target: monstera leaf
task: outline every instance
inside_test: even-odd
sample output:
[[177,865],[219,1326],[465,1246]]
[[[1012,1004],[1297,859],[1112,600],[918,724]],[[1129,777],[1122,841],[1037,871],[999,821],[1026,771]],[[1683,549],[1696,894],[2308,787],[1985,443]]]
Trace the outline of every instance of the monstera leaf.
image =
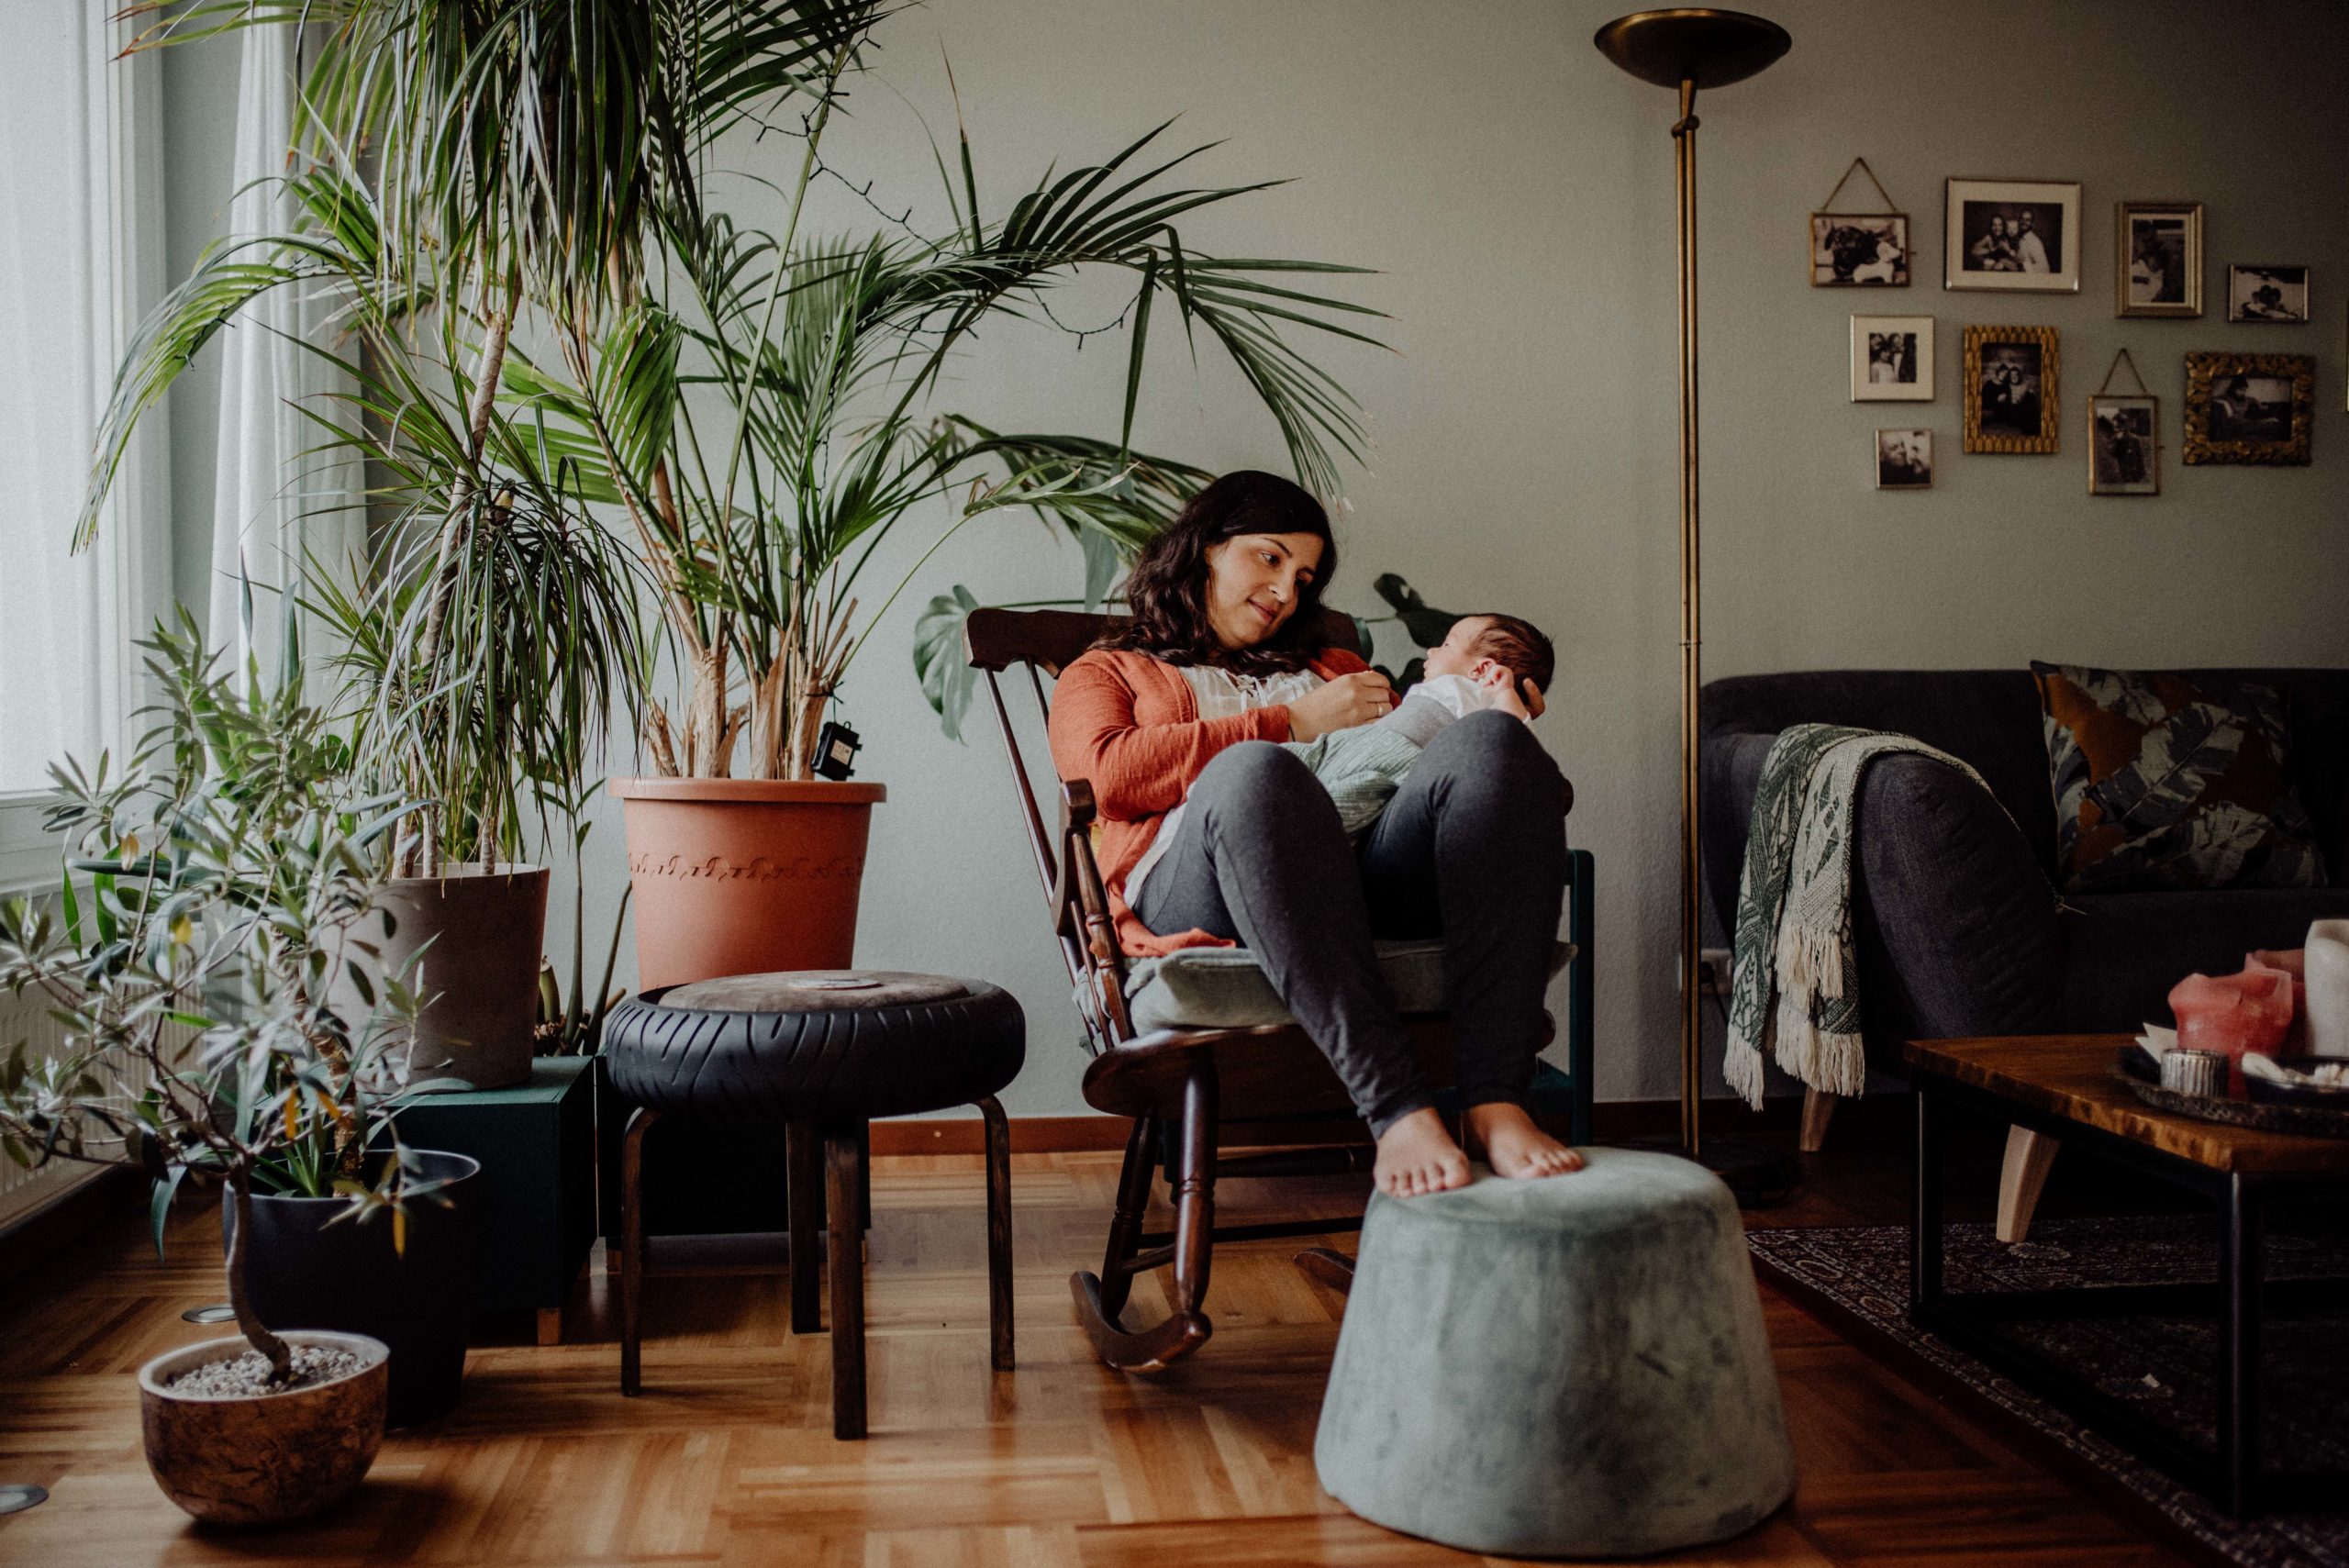
[[933,596],[916,622],[912,657],[924,695],[940,718],[942,732],[950,740],[961,741],[961,725],[974,694],[975,672],[963,658],[962,627],[970,613],[982,606],[967,588],[957,583],[947,592]]
[[1389,573],[1379,575],[1373,584],[1374,589],[1395,612],[1413,641],[1423,649],[1440,645],[1462,615],[1429,606],[1421,595],[1398,574]]

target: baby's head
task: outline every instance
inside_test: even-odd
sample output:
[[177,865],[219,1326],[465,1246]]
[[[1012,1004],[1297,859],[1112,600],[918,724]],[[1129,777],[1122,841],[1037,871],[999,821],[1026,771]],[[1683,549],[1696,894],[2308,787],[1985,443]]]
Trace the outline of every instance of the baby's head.
[[1481,680],[1492,665],[1506,668],[1520,680],[1529,680],[1545,695],[1554,673],[1554,650],[1550,638],[1529,622],[1514,617],[1494,613],[1468,615],[1456,621],[1442,643],[1428,651],[1423,667],[1428,677],[1456,674]]

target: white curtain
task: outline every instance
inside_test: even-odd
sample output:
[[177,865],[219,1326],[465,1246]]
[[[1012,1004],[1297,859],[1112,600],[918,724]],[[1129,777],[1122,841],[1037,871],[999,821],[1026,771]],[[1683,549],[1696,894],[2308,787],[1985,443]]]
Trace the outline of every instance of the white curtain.
[[0,886],[55,854],[38,834],[37,809],[20,793],[46,788],[48,764],[69,753],[93,763],[99,748],[121,748],[140,697],[134,639],[168,598],[171,558],[164,419],[148,418],[117,474],[95,548],[76,557],[68,546],[83,501],[95,433],[128,332],[161,291],[160,78],[153,55],[117,58],[129,33],[114,0],[51,0],[8,10],[6,44],[0,53],[0,466],[7,473],[7,505],[0,509],[0,612],[8,629],[8,656],[0,660]]
[[[331,347],[330,299],[314,291],[282,288],[243,312],[218,339],[222,355],[207,632],[240,673],[250,654],[273,677],[288,618],[300,600],[312,562],[347,584],[364,539],[362,466],[343,452],[312,452],[326,433],[296,407],[349,390],[350,377],[300,345],[305,341]],[[298,92],[299,35],[295,27],[270,26],[243,30],[228,233],[232,240],[291,229],[296,209],[285,182]],[[306,626],[306,651],[317,640]]]

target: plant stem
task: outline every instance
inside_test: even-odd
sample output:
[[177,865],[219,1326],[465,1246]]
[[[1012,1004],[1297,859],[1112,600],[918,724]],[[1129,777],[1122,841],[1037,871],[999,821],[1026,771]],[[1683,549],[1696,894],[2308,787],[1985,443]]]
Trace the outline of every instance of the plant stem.
[[235,1221],[227,1264],[227,1276],[231,1304],[240,1330],[250,1346],[271,1362],[270,1384],[282,1386],[292,1379],[292,1352],[287,1343],[261,1322],[250,1304],[246,1284],[246,1264],[252,1226],[252,1209],[248,1173],[240,1173],[228,1178]]

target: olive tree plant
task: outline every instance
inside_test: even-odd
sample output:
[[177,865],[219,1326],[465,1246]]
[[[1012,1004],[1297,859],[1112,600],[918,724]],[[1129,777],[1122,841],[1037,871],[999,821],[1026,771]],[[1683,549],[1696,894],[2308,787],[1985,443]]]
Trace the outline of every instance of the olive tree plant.
[[47,824],[62,840],[65,873],[50,894],[0,904],[0,989],[42,1003],[57,1038],[43,1050],[20,1038],[0,1057],[0,1149],[22,1166],[61,1162],[130,1166],[152,1178],[155,1243],[161,1249],[173,1195],[190,1173],[224,1183],[236,1218],[226,1272],[239,1328],[281,1383],[292,1373],[290,1349],[251,1310],[243,1260],[255,1190],[349,1198],[354,1220],[387,1213],[395,1245],[404,1240],[403,1204],[427,1195],[428,1184],[409,1181],[396,1149],[370,1183],[366,1157],[386,1140],[407,1079],[407,1048],[418,1000],[397,974],[376,995],[357,959],[373,953],[355,932],[379,885],[373,847],[402,814],[392,803],[350,798],[346,746],[302,695],[298,658],[290,660],[275,688],[220,675],[185,611],[148,643],[147,669],[161,696],[158,723],[125,766],[61,764]]

